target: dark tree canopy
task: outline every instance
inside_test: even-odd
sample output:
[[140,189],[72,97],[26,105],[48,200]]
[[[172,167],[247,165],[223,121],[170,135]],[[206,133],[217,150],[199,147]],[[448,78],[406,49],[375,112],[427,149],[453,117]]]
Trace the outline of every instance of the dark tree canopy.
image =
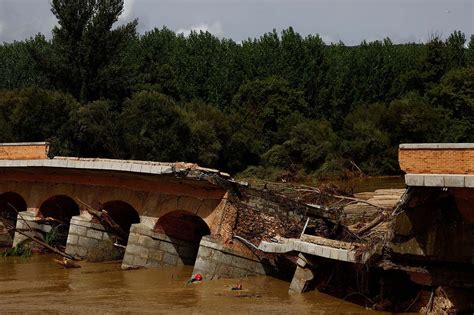
[[54,154],[167,161],[183,160],[246,175],[278,179],[289,174],[295,179],[350,176],[354,165],[367,174],[398,174],[397,149],[400,142],[474,142],[474,38],[456,30],[445,39],[433,37],[426,43],[395,44],[388,38],[350,47],[340,43],[327,44],[317,35],[302,36],[291,27],[280,32],[274,30],[259,37],[238,43],[217,37],[207,32],[193,32],[188,36],[177,34],[165,27],[140,35],[136,33],[137,21],[119,25],[119,17],[123,10],[123,0],[51,0],[52,11],[58,20],[50,41],[40,34],[24,41],[0,44],[0,141],[51,141]]

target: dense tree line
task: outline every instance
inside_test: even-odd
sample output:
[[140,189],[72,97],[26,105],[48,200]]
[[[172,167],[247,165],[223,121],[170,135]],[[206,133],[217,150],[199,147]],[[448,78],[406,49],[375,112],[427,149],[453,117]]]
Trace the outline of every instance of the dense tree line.
[[290,27],[280,33],[275,31],[238,43],[228,39],[220,39],[207,32],[193,32],[187,37],[163,27],[140,35],[136,32],[137,21],[114,27],[123,9],[123,0],[52,0],[52,11],[59,20],[50,41],[41,34],[29,39],[0,45],[0,142],[19,141],[51,141],[53,154],[167,161],[184,160],[229,171],[276,179],[282,176],[298,178],[309,176],[347,176],[359,169],[368,174],[398,174],[397,149],[400,142],[474,142],[474,36],[468,43],[463,33],[455,31],[445,41],[435,36],[427,43],[394,44],[388,39],[351,46],[324,43],[318,35],[303,37]]

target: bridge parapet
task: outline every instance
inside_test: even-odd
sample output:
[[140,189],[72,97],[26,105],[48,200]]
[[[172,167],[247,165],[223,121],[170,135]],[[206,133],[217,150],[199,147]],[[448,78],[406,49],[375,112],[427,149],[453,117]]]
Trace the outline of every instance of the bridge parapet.
[[39,160],[48,158],[49,147],[49,143],[45,142],[33,142],[29,143],[0,143],[0,160]]
[[474,143],[429,143],[427,144],[401,144],[399,148],[399,161],[401,169],[406,172],[405,181],[408,186],[443,187],[474,188]]

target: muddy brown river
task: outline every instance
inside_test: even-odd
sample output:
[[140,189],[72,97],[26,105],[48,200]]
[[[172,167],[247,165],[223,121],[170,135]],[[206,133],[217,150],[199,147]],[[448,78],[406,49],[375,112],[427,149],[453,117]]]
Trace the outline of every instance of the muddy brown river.
[[313,292],[301,295],[288,295],[289,283],[270,277],[251,277],[241,280],[243,291],[232,291],[231,287],[237,284],[238,280],[218,280],[196,284],[186,284],[192,273],[192,267],[173,267],[157,269],[121,270],[119,263],[89,263],[81,262],[82,268],[76,269],[65,269],[54,263],[52,255],[36,255],[29,258],[9,257],[0,257],[0,313],[87,313],[91,314],[102,313],[146,313],[211,314],[250,313],[293,314],[333,314],[337,313],[352,314],[381,314],[321,293]]

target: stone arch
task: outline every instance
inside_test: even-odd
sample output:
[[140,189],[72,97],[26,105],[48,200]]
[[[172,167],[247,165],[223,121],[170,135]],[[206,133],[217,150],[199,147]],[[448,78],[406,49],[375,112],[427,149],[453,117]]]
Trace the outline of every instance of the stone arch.
[[182,210],[176,210],[171,212],[170,212],[159,218],[154,227],[154,233],[163,235],[162,242],[169,242],[170,245],[173,246],[174,250],[168,250],[167,255],[175,255],[176,258],[168,258],[172,261],[180,261],[185,265],[194,265],[199,248],[200,242],[202,237],[210,234],[210,229],[206,222],[199,216],[190,212]]
[[206,222],[199,216],[193,213],[183,210],[176,210],[170,212],[159,218],[154,227],[155,232],[166,234],[167,236],[188,242],[199,243],[202,237],[210,234],[210,229]]
[[23,212],[27,210],[27,206],[26,202],[23,197],[19,194],[14,192],[6,192],[1,194],[0,195],[0,216],[2,220],[0,230],[5,237],[0,235],[0,243],[7,245],[12,242],[14,234],[14,230],[9,230],[7,235],[6,233],[7,231],[3,223],[4,222],[13,226],[16,226],[17,216],[17,212]]
[[70,197],[66,195],[56,195],[49,198],[41,204],[38,212],[38,216],[44,218],[53,218],[65,224],[69,224],[70,220],[74,216],[80,215],[79,207],[75,201]]
[[103,204],[102,208],[107,211],[109,215],[128,235],[130,230],[131,225],[140,222],[140,217],[138,211],[132,206],[128,203],[120,200],[116,200],[112,201],[109,201]]
[[41,204],[37,216],[46,220],[43,220],[38,221],[41,230],[46,233],[53,231],[53,235],[50,241],[53,245],[58,245],[65,246],[68,235],[70,222],[72,217],[80,215],[80,209],[76,202],[70,197],[66,195],[56,195],[51,197],[50,197]]

